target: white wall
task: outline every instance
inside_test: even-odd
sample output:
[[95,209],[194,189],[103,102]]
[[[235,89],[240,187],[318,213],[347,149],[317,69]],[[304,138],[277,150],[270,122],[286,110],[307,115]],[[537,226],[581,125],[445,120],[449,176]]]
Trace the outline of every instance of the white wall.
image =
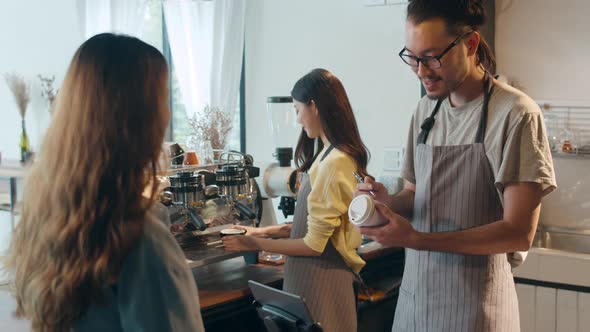
[[496,0],[496,52],[499,72],[515,80],[516,84],[536,100],[590,100],[589,83],[590,69],[590,21],[587,17],[590,12],[590,2],[586,0]]
[[[265,100],[267,96],[288,94],[297,79],[313,68],[323,67],[332,71],[343,81],[356,114],[363,138],[371,150],[372,158],[369,170],[377,175],[383,173],[383,147],[405,144],[408,121],[419,97],[419,84],[411,72],[398,58],[396,53],[403,45],[404,16],[405,6],[364,7],[363,0],[248,0],[246,18],[246,48],[247,150],[258,160],[270,160],[273,146],[267,123]],[[590,10],[590,2],[583,0],[496,0],[496,49],[499,71],[514,79],[534,99],[590,100],[586,78],[590,76],[588,57],[590,53],[590,21],[586,17]],[[2,1],[0,8],[0,73],[17,71],[32,83],[32,101],[27,114],[27,128],[34,147],[50,121],[36,75],[56,75],[59,86],[71,57],[82,39],[76,14],[76,0],[43,1],[39,0]],[[3,78],[0,82],[0,149],[5,157],[17,158],[20,129],[19,114]]]
[[[26,120],[27,130],[33,149],[37,150],[42,135],[47,127],[50,119],[44,100],[40,95],[40,82],[36,75],[50,76],[55,75],[56,79],[55,85],[59,87],[64,76],[68,65],[76,49],[82,41],[77,14],[76,0],[45,1],[41,0],[1,1],[0,10],[0,75],[9,72],[16,72],[22,76],[31,83],[31,102],[27,111]],[[20,126],[20,117],[12,95],[2,76],[0,80],[0,148],[3,158],[19,159],[20,155],[18,145],[21,131]]]
[[363,0],[248,0],[246,15],[246,150],[258,161],[271,159],[274,148],[266,114],[266,96],[289,95],[295,81],[313,68],[322,67],[331,71],[341,79],[347,91],[359,125],[362,137],[373,155],[368,170],[375,175],[383,174],[383,147],[405,145],[409,121],[420,95],[420,85],[412,72],[396,55],[404,44],[405,6],[364,7]]

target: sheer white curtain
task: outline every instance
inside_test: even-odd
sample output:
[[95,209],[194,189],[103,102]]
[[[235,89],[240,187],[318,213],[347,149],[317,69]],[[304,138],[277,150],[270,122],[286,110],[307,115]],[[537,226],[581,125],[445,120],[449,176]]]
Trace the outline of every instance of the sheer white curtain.
[[122,33],[134,36],[140,38],[143,29],[144,17],[148,4],[148,0],[78,0],[78,8],[79,16],[84,38],[87,39],[99,33],[106,32],[111,32]]
[[89,38],[98,33],[110,31],[111,23],[111,19],[110,0],[78,0],[78,11],[80,23],[84,40]]
[[123,33],[140,38],[141,38],[144,25],[146,12],[148,7],[148,0],[111,0],[112,28],[114,32]]
[[242,63],[242,55],[244,43],[244,30],[245,0],[215,0],[211,1],[167,0],[164,3],[164,13],[172,57],[184,104],[189,118],[194,114],[202,111],[206,105],[219,107],[232,115],[236,109]]

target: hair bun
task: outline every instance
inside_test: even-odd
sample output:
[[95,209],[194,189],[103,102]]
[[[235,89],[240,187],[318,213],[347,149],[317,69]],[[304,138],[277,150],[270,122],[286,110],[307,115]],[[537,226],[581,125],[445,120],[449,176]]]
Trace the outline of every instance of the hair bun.
[[418,20],[420,22],[430,18],[439,16],[444,18],[448,21],[454,23],[459,23],[476,28],[486,23],[486,18],[485,9],[487,0],[410,0],[408,4],[407,11],[408,16]]
[[466,22],[471,26],[480,26],[484,24],[486,20],[484,5],[484,1],[480,0],[466,0],[465,9],[465,16]]

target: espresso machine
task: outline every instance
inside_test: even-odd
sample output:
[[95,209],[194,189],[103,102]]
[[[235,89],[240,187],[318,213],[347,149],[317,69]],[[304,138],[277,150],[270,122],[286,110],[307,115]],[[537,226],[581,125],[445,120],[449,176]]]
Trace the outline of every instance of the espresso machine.
[[215,163],[208,165],[183,165],[177,161],[182,158],[182,154],[171,154],[170,161],[170,168],[166,177],[161,180],[160,202],[166,206],[171,223],[170,230],[185,253],[188,265],[192,268],[244,255],[244,253],[226,253],[220,239],[220,231],[234,225],[257,226],[262,207],[260,192],[255,178],[259,176],[259,168],[253,165],[253,158],[249,155],[234,151],[217,151],[219,156]]
[[209,264],[240,256],[248,257],[255,253],[226,253],[220,239],[220,232],[235,225],[254,226],[266,226],[279,223],[273,199],[279,199],[278,207],[284,218],[293,215],[298,184],[297,170],[290,165],[293,158],[293,147],[297,141],[301,128],[296,122],[296,113],[293,108],[292,97],[267,97],[267,113],[269,117],[269,123],[275,145],[274,160],[259,163],[255,167],[252,156],[235,151],[213,151],[219,153],[213,164],[201,165],[183,165],[184,150],[177,144],[171,144],[168,158],[169,168],[167,176],[161,180],[160,201],[166,206],[171,223],[170,229],[181,247],[191,268]]

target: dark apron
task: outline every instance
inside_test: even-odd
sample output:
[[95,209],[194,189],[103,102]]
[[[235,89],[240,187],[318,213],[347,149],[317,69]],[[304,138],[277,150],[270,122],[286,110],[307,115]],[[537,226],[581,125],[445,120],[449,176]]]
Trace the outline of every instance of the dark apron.
[[[302,296],[308,305],[313,319],[320,323],[326,332],[357,332],[356,298],[353,289],[354,274],[329,240],[323,253],[317,257],[287,256],[284,271],[284,278],[283,289],[288,292]],[[291,239],[300,239],[305,237],[308,229],[307,225],[308,209],[307,198],[312,189],[310,182],[309,175],[305,173],[300,173],[300,183],[292,228],[290,236]],[[324,155],[322,159],[329,153],[330,149]]]
[[[406,249],[406,263],[392,331],[520,331],[518,304],[512,272],[506,254],[482,255],[468,255],[443,252]],[[493,89],[493,83],[487,75],[484,85],[484,99],[480,123],[474,144],[451,146],[427,146],[426,140],[442,101],[438,101],[430,117],[425,120],[418,138],[415,160],[416,187],[413,226],[419,232],[449,232],[465,230],[495,222],[503,218],[503,208],[494,184],[494,176],[486,155],[484,145],[489,100]]]

